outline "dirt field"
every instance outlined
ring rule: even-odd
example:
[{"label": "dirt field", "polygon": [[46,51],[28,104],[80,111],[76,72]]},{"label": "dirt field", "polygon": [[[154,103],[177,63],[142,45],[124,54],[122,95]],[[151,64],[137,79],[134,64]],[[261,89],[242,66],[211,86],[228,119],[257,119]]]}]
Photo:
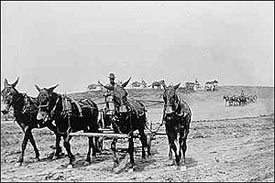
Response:
[{"label": "dirt field", "polygon": [[[41,162],[34,162],[35,155],[32,147],[29,143],[25,152],[25,157],[23,166],[19,167],[14,166],[20,154],[23,133],[17,124],[13,122],[1,121],[1,181],[185,181],[267,181],[274,182],[274,88],[245,88],[246,90],[258,93],[258,102],[242,107],[225,107],[222,98],[223,95],[231,95],[242,90],[241,86],[233,89],[229,88],[222,88],[217,92],[205,92],[201,91],[194,93],[180,95],[190,104],[194,116],[187,142],[187,171],[176,170],[175,166],[170,166],[168,159],[168,145],[166,136],[159,136],[152,142],[152,156],[145,160],[141,160],[141,153],[137,147],[135,157],[137,168],[135,172],[128,172],[127,167],[116,173],[112,172],[112,156],[109,141],[105,141],[103,153],[98,155],[96,159],[89,165],[84,161],[87,151],[87,139],[83,137],[74,137],[71,141],[72,151],[76,156],[76,166],[71,169],[67,168],[69,158],[65,157],[57,160],[51,160],[51,154],[54,150],[51,148],[54,144],[55,138],[52,132],[47,129],[34,129],[34,136],[40,151]],[[148,107],[148,118],[156,126],[161,117],[162,104]],[[139,93],[141,99],[157,99],[161,100],[161,91],[151,91],[147,92],[141,90],[129,92],[129,96]],[[118,147],[126,147],[126,144],[119,140]],[[122,161],[126,153],[122,152],[118,154]],[[140,145],[140,141],[136,140],[135,147]],[[81,94],[74,94],[78,96]]]}]

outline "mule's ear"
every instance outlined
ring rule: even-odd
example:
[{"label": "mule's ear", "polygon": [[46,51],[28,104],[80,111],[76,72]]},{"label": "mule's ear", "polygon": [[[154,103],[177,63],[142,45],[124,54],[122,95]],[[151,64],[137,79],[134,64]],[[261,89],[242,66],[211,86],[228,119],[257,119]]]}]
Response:
[{"label": "mule's ear", "polygon": [[12,84],[11,84],[13,88],[16,86],[19,80],[19,76],[16,81]]},{"label": "mule's ear", "polygon": [[163,81],[162,85],[165,90],[167,89],[167,87],[164,81]]},{"label": "mule's ear", "polygon": [[102,85],[108,90],[114,90],[114,86],[106,86]]},{"label": "mule's ear", "polygon": [[4,87],[10,86],[9,85],[7,79],[5,77],[4,82]]},{"label": "mule's ear", "polygon": [[174,87],[175,90],[178,89],[181,83],[180,83],[176,85]]},{"label": "mule's ear", "polygon": [[58,84],[52,87],[47,89],[49,92],[53,92],[53,90],[60,84]]},{"label": "mule's ear", "polygon": [[40,92],[41,90],[39,86],[35,85],[36,89]]},{"label": "mule's ear", "polygon": [[126,87],[129,82],[131,78],[131,76],[128,80],[121,85],[123,88]]}]

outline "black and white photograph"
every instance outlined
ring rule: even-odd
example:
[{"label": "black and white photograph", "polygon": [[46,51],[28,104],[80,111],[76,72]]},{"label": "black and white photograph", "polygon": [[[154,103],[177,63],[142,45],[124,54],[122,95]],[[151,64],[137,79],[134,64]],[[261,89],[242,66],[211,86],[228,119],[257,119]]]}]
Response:
[{"label": "black and white photograph", "polygon": [[1,1],[1,182],[248,182],[274,182],[274,1]]}]

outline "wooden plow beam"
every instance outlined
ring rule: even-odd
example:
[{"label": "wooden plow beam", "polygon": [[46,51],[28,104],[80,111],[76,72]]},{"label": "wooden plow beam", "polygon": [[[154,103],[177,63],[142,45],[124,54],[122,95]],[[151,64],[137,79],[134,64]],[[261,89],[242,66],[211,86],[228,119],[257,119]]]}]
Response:
[{"label": "wooden plow beam", "polygon": [[[101,129],[104,132],[100,133],[83,132],[73,132],[68,135],[71,136],[76,136],[93,137],[97,137],[114,138],[126,138],[126,139],[130,138],[130,136],[126,134],[121,134],[115,133],[111,130],[107,129],[109,130]],[[166,135],[166,133],[164,132],[157,132],[153,134],[150,132],[145,132],[145,135],[149,135],[153,137],[153,136],[160,135]],[[138,133],[134,133],[133,136],[135,138],[139,138],[140,136]]]},{"label": "wooden plow beam", "polygon": [[75,133],[70,133],[69,136],[78,136],[93,137],[102,137],[117,138],[129,138],[131,137],[126,134],[122,134],[110,133],[89,133],[81,132],[77,132]]}]

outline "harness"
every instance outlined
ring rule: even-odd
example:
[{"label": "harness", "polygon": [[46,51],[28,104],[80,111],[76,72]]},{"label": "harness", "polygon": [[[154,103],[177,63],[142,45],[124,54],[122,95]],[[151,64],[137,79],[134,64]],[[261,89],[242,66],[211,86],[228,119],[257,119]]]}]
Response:
[{"label": "harness", "polygon": [[[176,101],[178,101],[174,104],[176,105],[175,112],[178,114],[180,114],[176,112],[180,112],[178,110],[180,105],[180,101],[177,95],[176,96]],[[169,104],[164,104],[164,110],[165,110],[167,106],[171,106],[172,108],[172,105],[171,104],[167,105]],[[164,111],[163,112],[164,114]]]},{"label": "harness", "polygon": [[[24,101],[27,101],[27,105],[25,102],[23,107],[22,110],[22,114],[24,114],[28,112],[29,113],[36,113],[38,110],[37,111],[38,107],[35,103],[36,102],[33,102],[31,98],[25,93],[24,95],[23,93],[24,97]],[[31,105],[34,105],[34,108],[36,108],[32,110]],[[33,104],[30,104],[30,100],[32,103]]]},{"label": "harness", "polygon": [[[129,113],[130,123],[130,129],[131,129],[129,133],[127,135],[129,136],[133,131],[132,116],[132,112],[134,111],[133,108],[129,102],[127,101],[125,104],[130,110],[127,111],[128,115]],[[118,130],[119,133],[122,134],[120,127],[116,122],[117,120],[118,117],[119,118],[116,114],[115,112],[115,118],[117,119],[114,119],[112,120],[114,124]]]},{"label": "harness", "polygon": [[[18,98],[14,101],[12,101],[11,105],[13,105],[14,111],[14,115],[15,117],[21,114],[24,114],[25,104],[24,100],[27,95],[25,93],[21,95],[23,95],[23,97],[18,96],[20,97],[16,97]],[[23,108],[21,110],[14,106],[21,100],[23,100]]]},{"label": "harness", "polygon": [[[181,100],[176,94],[175,108],[175,112],[176,116],[175,116],[177,120],[180,120],[180,118],[185,117],[187,115],[185,111],[181,111],[180,104],[181,104]],[[165,118],[166,117],[165,110],[167,106],[173,106],[171,105],[164,104],[163,119],[162,123],[166,123]],[[182,128],[183,126],[180,125],[180,123],[177,124],[181,126],[178,127]]]}]

